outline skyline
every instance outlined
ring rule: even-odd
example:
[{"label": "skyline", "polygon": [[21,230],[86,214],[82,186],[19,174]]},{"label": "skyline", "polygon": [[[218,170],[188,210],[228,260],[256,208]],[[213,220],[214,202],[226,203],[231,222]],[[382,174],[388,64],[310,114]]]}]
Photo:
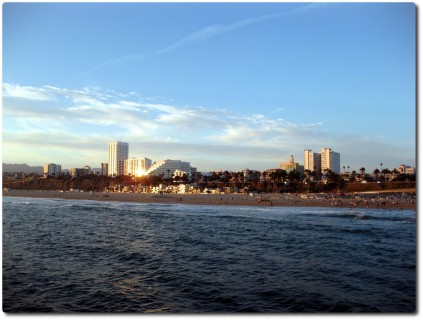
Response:
[{"label": "skyline", "polygon": [[200,171],[223,169],[237,171],[244,168],[263,170],[277,167],[292,154],[297,162],[302,163],[304,148],[319,152],[322,147],[329,147],[341,154],[341,165],[358,171],[362,167],[372,170],[381,166],[392,168],[404,164],[416,167],[416,36],[415,5],[411,3],[159,3],[5,3],[3,10],[3,162],[36,165],[53,162],[68,168],[87,164],[95,168],[107,160],[107,143],[120,140],[130,143],[129,158],[146,157],[154,160],[177,159],[189,162]]}]

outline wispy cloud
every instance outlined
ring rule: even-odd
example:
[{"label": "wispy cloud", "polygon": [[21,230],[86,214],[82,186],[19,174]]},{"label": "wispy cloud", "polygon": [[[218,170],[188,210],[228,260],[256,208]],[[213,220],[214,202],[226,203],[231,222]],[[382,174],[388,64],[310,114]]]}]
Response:
[{"label": "wispy cloud", "polygon": [[207,26],[199,30],[193,32],[183,37],[174,43],[162,48],[160,48],[148,53],[130,54],[112,59],[93,67],[86,72],[77,76],[76,78],[80,78],[88,75],[100,69],[118,64],[125,63],[146,58],[150,56],[165,54],[173,51],[185,46],[208,40],[214,37],[245,27],[283,17],[308,12],[326,5],[326,3],[311,3],[296,8],[285,11],[280,11],[273,13],[250,18],[245,19],[228,24],[218,24]]},{"label": "wispy cloud", "polygon": [[274,13],[246,19],[238,21],[225,25],[219,24],[208,26],[192,33],[184,37],[178,41],[166,47],[155,51],[156,54],[161,54],[169,52],[177,49],[186,45],[189,45],[198,42],[204,41],[222,34],[234,31],[241,28],[286,16],[300,13],[307,12],[315,8],[321,7],[323,5],[320,3],[312,3],[300,7],[285,11],[279,11]]}]

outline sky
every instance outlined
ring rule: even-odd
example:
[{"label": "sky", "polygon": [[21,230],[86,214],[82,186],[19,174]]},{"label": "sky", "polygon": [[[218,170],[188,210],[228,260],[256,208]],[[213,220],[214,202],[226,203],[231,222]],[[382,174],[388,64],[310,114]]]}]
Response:
[{"label": "sky", "polygon": [[254,170],[277,168],[292,155],[297,163],[303,164],[303,150],[310,149],[317,153],[326,146],[341,154],[341,166],[357,171],[363,167],[369,172],[381,167],[392,169],[402,164],[416,166],[416,6],[412,3],[33,3],[4,3],[2,9],[2,120],[3,132],[2,155],[4,163],[26,163],[30,165],[61,164],[63,168],[90,166],[97,167],[108,159],[108,143],[117,140],[129,142],[129,158],[147,157],[155,161],[169,159],[188,161],[200,171],[224,170],[237,171],[247,168]]}]

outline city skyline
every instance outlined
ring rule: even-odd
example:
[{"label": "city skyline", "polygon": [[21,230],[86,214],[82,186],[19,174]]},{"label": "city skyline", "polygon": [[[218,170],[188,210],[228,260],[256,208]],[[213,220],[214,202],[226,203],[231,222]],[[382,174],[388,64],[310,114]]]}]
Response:
[{"label": "city skyline", "polygon": [[36,165],[52,162],[61,164],[64,169],[88,164],[95,168],[108,161],[104,146],[115,140],[123,140],[131,145],[129,157],[147,157],[154,160],[179,159],[189,162],[201,171],[224,169],[236,171],[246,168],[261,170],[275,168],[291,155],[302,160],[304,149],[318,150],[327,146],[342,154],[341,165],[357,171],[362,167],[371,170],[381,167],[394,168],[404,163],[416,167],[416,36],[415,5],[411,3],[263,3],[125,3],[5,3],[3,10],[3,162]]}]

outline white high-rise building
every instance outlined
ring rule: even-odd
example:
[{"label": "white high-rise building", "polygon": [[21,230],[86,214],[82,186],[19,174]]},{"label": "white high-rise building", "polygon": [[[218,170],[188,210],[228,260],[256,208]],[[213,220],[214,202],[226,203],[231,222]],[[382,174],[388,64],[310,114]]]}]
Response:
[{"label": "white high-rise building", "polygon": [[311,150],[307,149],[305,150],[304,151],[304,170],[310,170],[312,173],[313,171],[320,175],[321,169],[322,171],[321,164],[321,154],[317,153],[315,153]]},{"label": "white high-rise building", "polygon": [[129,144],[125,142],[116,141],[118,142],[113,142],[109,143],[109,152],[108,171],[108,175],[123,175],[124,173],[125,162],[128,158]]},{"label": "white high-rise building", "polygon": [[326,170],[330,170],[335,173],[340,175],[340,154],[331,150],[330,148],[322,148],[321,153],[321,169],[322,171]]},{"label": "white high-rise building", "polygon": [[179,160],[172,160],[166,159],[168,160],[163,160],[156,162],[151,166],[147,172],[148,175],[153,175],[158,176],[163,175],[163,178],[167,179],[168,178],[172,178],[172,174],[174,174],[177,170],[185,173],[190,176],[191,172],[190,167],[190,163]]},{"label": "white high-rise building", "polygon": [[141,176],[146,175],[148,170],[151,166],[152,164],[152,160],[144,157],[145,158],[129,159],[125,160],[125,167],[124,174],[126,175],[130,175],[138,177]]}]

